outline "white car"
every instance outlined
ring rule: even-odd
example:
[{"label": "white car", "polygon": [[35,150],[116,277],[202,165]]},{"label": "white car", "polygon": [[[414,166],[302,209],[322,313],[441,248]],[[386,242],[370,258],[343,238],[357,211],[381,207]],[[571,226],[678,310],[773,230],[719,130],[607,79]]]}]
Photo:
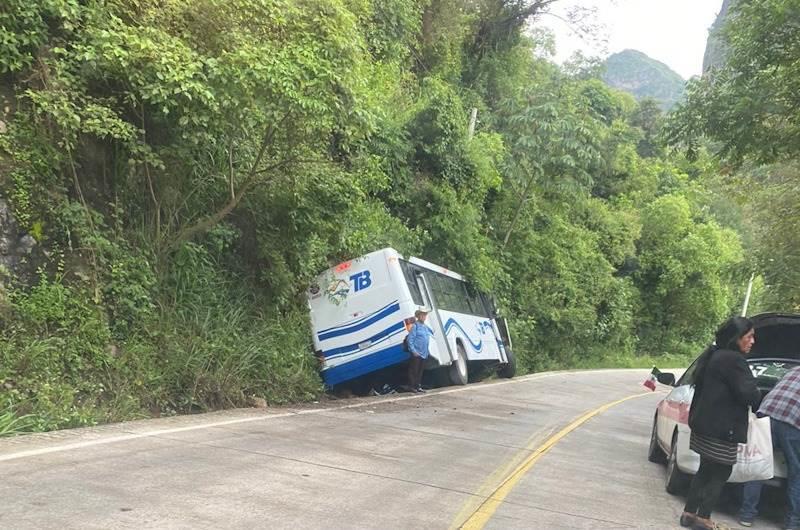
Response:
[{"label": "white car", "polygon": [[[700,456],[689,448],[690,430],[688,423],[689,410],[694,392],[694,380],[697,363],[696,359],[677,381],[672,373],[661,373],[658,377],[659,382],[674,387],[664,399],[659,402],[654,417],[648,453],[650,462],[667,463],[665,488],[671,494],[681,493],[688,484],[690,475],[695,474],[699,467]],[[800,315],[790,314],[767,313],[751,317],[754,324],[756,341],[748,357],[747,361],[764,396],[788,370],[800,364]],[[776,449],[774,456],[775,478],[767,484],[778,485],[786,476],[786,464],[782,453]]]}]

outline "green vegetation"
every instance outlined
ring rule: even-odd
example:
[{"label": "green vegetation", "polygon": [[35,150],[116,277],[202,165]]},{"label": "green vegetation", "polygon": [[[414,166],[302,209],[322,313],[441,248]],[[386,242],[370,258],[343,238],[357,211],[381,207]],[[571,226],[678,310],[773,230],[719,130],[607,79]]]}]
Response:
[{"label": "green vegetation", "polygon": [[701,156],[707,148],[722,161],[723,177],[717,180],[716,187],[735,200],[724,215],[741,217],[739,229],[751,251],[751,267],[761,275],[756,285],[760,289],[755,308],[763,310],[800,311],[800,237],[796,228],[800,222],[800,58],[800,4],[795,0],[753,0],[746,2],[733,2],[720,35],[727,51],[726,60],[705,77],[690,84],[687,102],[678,109],[671,121],[669,135],[672,144],[685,150],[690,157]]},{"label": "green vegetation", "polygon": [[[0,12],[0,79],[13,95],[13,117],[0,137],[0,188],[22,228],[39,242],[27,265],[4,275],[0,304],[0,433],[68,427],[149,415],[172,414],[246,405],[258,397],[274,403],[311,399],[322,391],[311,351],[304,296],[309,280],[328,265],[387,245],[444,264],[497,294],[511,321],[520,370],[639,364],[664,357],[670,365],[700,350],[715,324],[736,310],[749,272],[734,216],[726,215],[714,161],[667,153],[658,139],[663,117],[651,99],[638,102],[579,68],[561,69],[540,56],[548,46],[523,32],[553,1],[479,0],[10,0]],[[478,128],[469,134],[470,109],[478,109]]]},{"label": "green vegetation", "polygon": [[625,50],[608,57],[603,65],[603,80],[612,87],[631,93],[639,100],[650,98],[657,101],[663,110],[668,111],[683,98],[685,90],[685,80],[666,65],[636,50]]}]

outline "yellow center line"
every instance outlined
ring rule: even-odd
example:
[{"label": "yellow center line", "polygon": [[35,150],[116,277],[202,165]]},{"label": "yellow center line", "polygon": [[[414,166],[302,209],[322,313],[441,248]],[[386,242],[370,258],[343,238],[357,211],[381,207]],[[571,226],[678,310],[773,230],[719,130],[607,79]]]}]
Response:
[{"label": "yellow center line", "polygon": [[551,449],[568,434],[579,427],[593,417],[611,408],[628,400],[652,394],[651,392],[632,395],[601,406],[584,414],[547,440],[535,450],[520,464],[511,473],[481,504],[459,528],[466,530],[482,530],[487,523],[514,487],[539,459]]}]

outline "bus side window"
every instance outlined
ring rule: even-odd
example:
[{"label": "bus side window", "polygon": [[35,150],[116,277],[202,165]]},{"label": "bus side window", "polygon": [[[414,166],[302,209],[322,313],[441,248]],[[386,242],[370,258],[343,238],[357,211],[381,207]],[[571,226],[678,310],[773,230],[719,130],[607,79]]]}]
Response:
[{"label": "bus side window", "polygon": [[437,297],[437,302],[441,308],[450,311],[466,314],[472,313],[465,284],[461,281],[444,275],[435,274],[434,291]]},{"label": "bus side window", "polygon": [[435,273],[429,276],[435,300],[438,308],[448,311],[456,311],[456,302],[454,299],[452,291],[447,281],[449,278],[440,274]]},{"label": "bus side window", "polygon": [[457,294],[459,309],[460,312],[466,314],[475,314],[479,315],[481,313],[476,313],[473,308],[466,282],[453,279],[451,279],[452,284]]},{"label": "bus side window", "polygon": [[469,312],[468,308],[464,309],[465,301],[465,293],[462,285],[459,281],[449,277],[443,277],[444,281],[449,294],[450,304],[451,310],[457,312],[462,313]]},{"label": "bus side window", "polygon": [[441,309],[448,310],[450,306],[448,294],[442,284],[441,275],[433,273],[428,276],[430,287],[437,307]]},{"label": "bus side window", "polygon": [[491,318],[490,312],[482,294],[474,288],[471,284],[467,284],[470,305],[472,309],[473,314],[484,317]]},{"label": "bus side window", "polygon": [[416,280],[413,268],[407,261],[401,261],[401,268],[414,304],[421,306],[424,305],[423,298]]}]

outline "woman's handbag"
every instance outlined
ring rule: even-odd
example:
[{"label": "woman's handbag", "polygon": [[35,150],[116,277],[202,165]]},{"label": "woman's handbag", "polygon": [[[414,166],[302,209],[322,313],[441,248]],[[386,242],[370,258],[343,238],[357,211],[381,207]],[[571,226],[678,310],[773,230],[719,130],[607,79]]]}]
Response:
[{"label": "woman's handbag", "polygon": [[770,421],[769,417],[758,418],[752,412],[749,417],[747,444],[739,444],[737,462],[733,467],[729,482],[746,482],[771,479],[774,473],[773,451]]}]

